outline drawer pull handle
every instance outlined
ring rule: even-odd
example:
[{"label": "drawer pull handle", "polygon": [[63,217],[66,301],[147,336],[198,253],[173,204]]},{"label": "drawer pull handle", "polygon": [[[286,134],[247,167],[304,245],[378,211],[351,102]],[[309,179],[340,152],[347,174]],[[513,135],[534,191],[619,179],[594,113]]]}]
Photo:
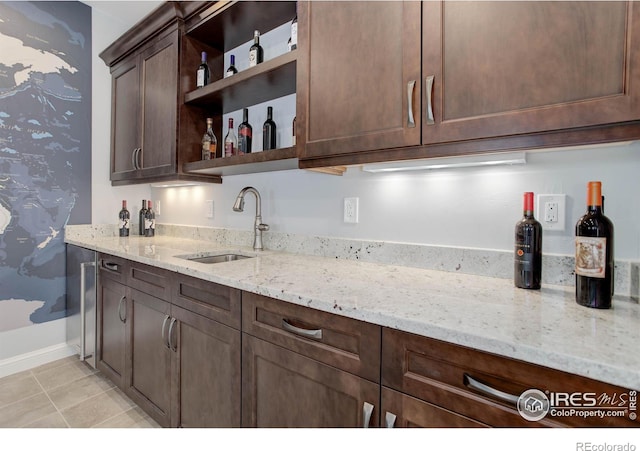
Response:
[{"label": "drawer pull handle", "polygon": [[463,382],[465,386],[472,388],[482,393],[491,397],[496,398],[512,405],[515,407],[517,405],[519,397],[496,389],[485,384],[473,378],[467,374],[464,374]]},{"label": "drawer pull handle", "polygon": [[426,97],[427,117],[426,121],[427,125],[432,125],[435,123],[434,119],[433,106],[432,95],[434,80],[434,75],[429,75],[431,76],[426,77],[425,81],[426,87]]},{"label": "drawer pull handle", "polygon": [[125,303],[126,300],[126,296],[122,296],[119,302],[118,307],[118,316],[121,322],[126,323],[126,307],[124,311],[124,317],[122,307]]},{"label": "drawer pull handle", "polygon": [[165,331],[167,323],[170,318],[170,316],[169,315],[165,315],[164,321],[163,321],[161,333],[163,344],[165,346],[170,349],[170,344],[166,336],[166,332]]},{"label": "drawer pull handle", "polygon": [[103,261],[103,267],[108,270],[116,272],[118,271],[118,264],[110,262]]},{"label": "drawer pull handle", "polygon": [[282,328],[287,331],[304,337],[318,340],[322,340],[322,329],[318,329],[312,330],[300,328],[292,325],[286,319],[282,319]]},{"label": "drawer pull handle", "polygon": [[363,402],[363,428],[369,428],[370,423],[374,407],[373,405],[367,402]]},{"label": "drawer pull handle", "polygon": [[417,81],[413,80],[407,83],[407,89],[408,111],[408,119],[407,128],[415,128],[416,126],[413,111],[413,94],[416,82]]},{"label": "drawer pull handle", "polygon": [[386,412],[385,417],[385,427],[388,428],[394,428],[396,419],[397,417],[396,415],[390,412]]},{"label": "drawer pull handle", "polygon": [[167,337],[169,345],[169,349],[172,351],[177,352],[177,342],[174,348],[172,341],[173,331],[173,329],[177,321],[177,319],[172,317],[169,327],[168,333],[168,337]]}]

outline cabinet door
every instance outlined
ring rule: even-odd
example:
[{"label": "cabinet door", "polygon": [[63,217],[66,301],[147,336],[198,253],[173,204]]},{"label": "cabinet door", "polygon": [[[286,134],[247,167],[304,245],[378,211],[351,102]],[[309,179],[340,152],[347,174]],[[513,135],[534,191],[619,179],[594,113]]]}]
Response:
[{"label": "cabinet door", "polygon": [[393,428],[404,427],[438,428],[461,427],[488,427],[482,423],[435,405],[384,387],[382,387],[382,394],[381,410],[382,414],[381,423],[382,427]]},{"label": "cabinet door", "polygon": [[243,389],[242,398],[242,425],[246,427],[350,427],[377,426],[379,421],[379,385],[259,339],[243,334],[242,375]]},{"label": "cabinet door", "polygon": [[129,345],[131,372],[126,391],[128,395],[144,410],[162,426],[170,426],[170,414],[172,369],[171,362],[173,353],[169,347],[168,337],[174,333],[175,323],[171,321],[169,303],[133,289],[129,289],[129,295],[131,302],[130,334]]},{"label": "cabinet door", "polygon": [[435,121],[423,120],[423,144],[530,133],[627,121],[640,118],[640,91],[634,82],[640,75],[640,46],[638,42],[640,6],[632,2],[540,2],[530,1],[452,2],[423,2],[423,86],[429,77],[433,77],[433,87],[423,97],[425,111],[432,106]]},{"label": "cabinet door", "polygon": [[172,173],[176,171],[176,143],[178,91],[178,32],[175,31],[146,50],[140,55],[141,77],[141,113],[142,127],[140,164],[143,169],[143,177]]},{"label": "cabinet door", "polygon": [[172,316],[179,321],[177,342],[178,350],[179,382],[174,383],[174,398],[179,400],[172,416],[173,427],[240,427],[241,383],[240,331],[229,327],[178,307],[172,305]]},{"label": "cabinet door", "polygon": [[421,4],[415,1],[337,2],[299,2],[300,20],[297,96],[298,134],[304,158],[311,158],[420,144],[421,50],[420,46]]},{"label": "cabinet door", "polygon": [[99,278],[97,305],[97,353],[96,364],[97,368],[113,381],[118,387],[123,388],[125,384],[126,364],[126,322],[129,316],[127,309],[128,300],[125,286],[111,279],[103,276]]},{"label": "cabinet door", "polygon": [[136,152],[140,145],[138,130],[140,122],[139,106],[140,100],[138,59],[136,54],[124,60],[112,71],[112,100],[111,171],[111,180],[115,181],[134,177],[136,172],[133,160],[137,157]]}]

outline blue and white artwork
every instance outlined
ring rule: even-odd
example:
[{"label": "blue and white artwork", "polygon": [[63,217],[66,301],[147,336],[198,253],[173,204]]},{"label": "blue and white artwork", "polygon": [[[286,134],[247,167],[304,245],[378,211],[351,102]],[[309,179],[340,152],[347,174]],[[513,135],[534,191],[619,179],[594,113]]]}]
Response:
[{"label": "blue and white artwork", "polygon": [[91,8],[80,2],[47,1],[39,2],[0,2],[0,332],[65,317],[65,260],[64,225],[91,222]]}]

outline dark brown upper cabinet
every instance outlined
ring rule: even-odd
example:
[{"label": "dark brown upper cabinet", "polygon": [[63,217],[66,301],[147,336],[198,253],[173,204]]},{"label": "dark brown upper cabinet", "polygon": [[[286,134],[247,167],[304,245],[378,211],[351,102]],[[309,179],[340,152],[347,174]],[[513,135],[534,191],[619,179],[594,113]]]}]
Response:
[{"label": "dark brown upper cabinet", "polygon": [[459,155],[488,152],[621,141],[640,138],[640,28],[640,6],[632,2],[502,2],[313,2],[303,2],[299,19],[301,28],[298,73],[298,106],[300,167],[304,168]]}]

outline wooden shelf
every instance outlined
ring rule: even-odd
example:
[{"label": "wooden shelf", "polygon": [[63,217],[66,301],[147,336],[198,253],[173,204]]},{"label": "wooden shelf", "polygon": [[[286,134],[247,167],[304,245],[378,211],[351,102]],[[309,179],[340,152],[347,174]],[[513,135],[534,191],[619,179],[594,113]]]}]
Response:
[{"label": "wooden shelf", "polygon": [[298,163],[297,152],[295,147],[283,148],[230,157],[221,158],[217,158],[213,160],[205,160],[188,163],[183,164],[183,172],[191,174],[223,176],[293,169],[298,169]]},{"label": "wooden shelf", "polygon": [[296,65],[298,50],[294,50],[240,72],[230,77],[218,80],[194,91],[188,92],[185,96],[185,104],[207,108],[213,114],[222,114],[230,112],[276,98],[296,93]]},{"label": "wooden shelf", "polygon": [[259,30],[262,35],[296,17],[296,1],[218,1],[210,7],[202,11],[187,22],[187,35],[220,50],[224,53],[252,39],[254,30]]}]

